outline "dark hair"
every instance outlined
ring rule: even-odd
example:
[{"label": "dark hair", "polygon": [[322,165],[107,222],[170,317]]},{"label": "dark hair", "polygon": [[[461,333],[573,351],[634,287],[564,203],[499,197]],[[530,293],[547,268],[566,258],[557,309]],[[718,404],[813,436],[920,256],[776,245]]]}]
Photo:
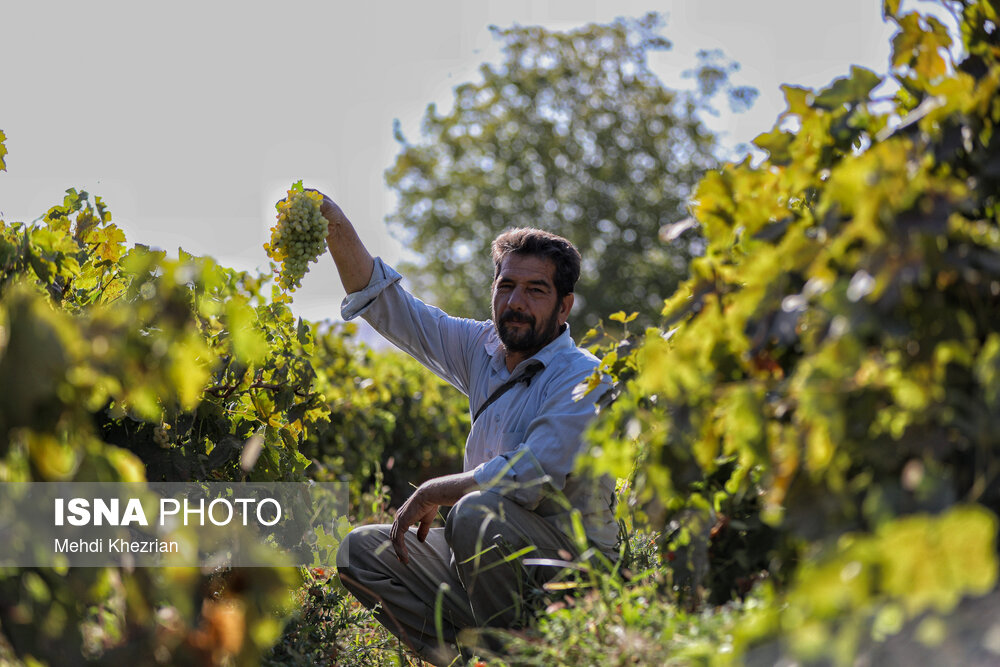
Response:
[{"label": "dark hair", "polygon": [[536,228],[521,228],[505,231],[492,242],[492,256],[495,267],[494,279],[499,275],[502,262],[510,254],[537,256],[551,260],[555,264],[554,286],[560,299],[573,292],[581,270],[581,255],[574,245],[563,237]]}]

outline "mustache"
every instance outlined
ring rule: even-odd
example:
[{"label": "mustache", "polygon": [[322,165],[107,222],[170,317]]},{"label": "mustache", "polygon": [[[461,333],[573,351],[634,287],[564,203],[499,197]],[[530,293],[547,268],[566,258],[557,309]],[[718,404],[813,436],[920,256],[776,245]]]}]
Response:
[{"label": "mustache", "polygon": [[508,311],[501,317],[500,321],[501,323],[516,322],[520,322],[530,324],[534,324],[535,320],[534,318],[527,314],[521,313],[514,311]]}]

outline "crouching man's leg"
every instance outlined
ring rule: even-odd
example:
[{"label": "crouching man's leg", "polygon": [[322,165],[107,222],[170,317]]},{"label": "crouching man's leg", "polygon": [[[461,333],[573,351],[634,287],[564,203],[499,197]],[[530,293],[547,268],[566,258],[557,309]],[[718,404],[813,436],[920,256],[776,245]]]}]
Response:
[{"label": "crouching man's leg", "polygon": [[457,653],[449,644],[454,644],[459,629],[475,624],[463,587],[451,561],[451,553],[444,537],[444,528],[431,529],[424,544],[417,541],[414,528],[407,532],[406,539],[410,560],[406,566],[397,559],[389,538],[390,525],[370,525],[353,529],[341,544],[337,556],[338,573],[346,588],[368,608],[373,609],[376,617],[385,627],[428,661],[437,664],[448,664]]},{"label": "crouching man's leg", "polygon": [[[467,493],[450,511],[445,528],[445,538],[453,553],[456,568],[467,595],[477,626],[514,627],[524,621],[525,595],[534,587],[538,587],[560,571],[559,567],[522,564],[521,559],[543,558],[564,560],[567,552],[575,557],[577,550],[567,535],[542,517],[493,491]],[[519,558],[505,560],[512,554],[527,548],[531,550]]]}]

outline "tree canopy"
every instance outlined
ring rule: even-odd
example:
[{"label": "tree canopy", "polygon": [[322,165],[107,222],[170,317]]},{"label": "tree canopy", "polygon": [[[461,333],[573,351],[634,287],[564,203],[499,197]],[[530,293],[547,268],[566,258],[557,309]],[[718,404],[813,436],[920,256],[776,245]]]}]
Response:
[{"label": "tree canopy", "polygon": [[401,151],[385,177],[398,196],[398,208],[389,218],[390,225],[421,260],[403,267],[420,292],[454,315],[485,317],[489,312],[488,288],[494,276],[489,251],[492,238],[511,226],[535,226],[567,237],[579,247],[584,260],[573,324],[591,326],[608,313],[637,311],[647,320],[657,317],[664,300],[686,274],[689,258],[697,248],[696,231],[668,243],[658,239],[662,227],[685,218],[688,196],[705,170],[714,166],[715,139],[698,118],[712,93],[726,89],[734,101],[751,102],[756,91],[729,86],[730,66],[721,65],[716,54],[705,54],[698,72],[698,92],[681,93],[667,89],[648,67],[647,54],[671,48],[659,31],[661,18],[651,13],[640,20],[619,19],[608,25],[590,25],[564,34],[537,27],[492,28],[496,38],[503,42],[503,63],[481,66],[481,81],[462,84],[454,90],[454,109],[444,114],[431,104],[424,115],[422,143],[410,143],[396,128]]}]

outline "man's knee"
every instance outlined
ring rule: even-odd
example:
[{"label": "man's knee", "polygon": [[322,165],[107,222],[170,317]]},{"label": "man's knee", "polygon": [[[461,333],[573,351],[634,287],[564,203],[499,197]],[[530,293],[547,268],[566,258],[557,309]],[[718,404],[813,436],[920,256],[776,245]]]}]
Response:
[{"label": "man's knee", "polygon": [[354,577],[350,573],[349,569],[352,561],[351,553],[353,546],[353,542],[352,537],[356,529],[347,534],[339,545],[336,555],[336,564],[338,577],[348,590],[353,590]]},{"label": "man's knee", "polygon": [[449,512],[446,523],[446,531],[460,532],[470,528],[478,529],[484,522],[501,517],[505,500],[501,495],[493,491],[474,491],[463,496],[452,508]]},{"label": "man's knee", "polygon": [[492,544],[498,523],[503,520],[504,506],[508,501],[494,491],[477,491],[465,495],[453,506],[448,515],[445,526],[445,538],[452,550],[458,555],[474,553]]},{"label": "man's knee", "polygon": [[368,525],[358,527],[350,531],[340,544],[336,556],[336,562],[338,574],[346,586],[348,582],[344,577],[349,575],[351,569],[369,569],[371,559],[376,558],[380,551],[379,547],[387,538],[387,527],[378,525]]}]

